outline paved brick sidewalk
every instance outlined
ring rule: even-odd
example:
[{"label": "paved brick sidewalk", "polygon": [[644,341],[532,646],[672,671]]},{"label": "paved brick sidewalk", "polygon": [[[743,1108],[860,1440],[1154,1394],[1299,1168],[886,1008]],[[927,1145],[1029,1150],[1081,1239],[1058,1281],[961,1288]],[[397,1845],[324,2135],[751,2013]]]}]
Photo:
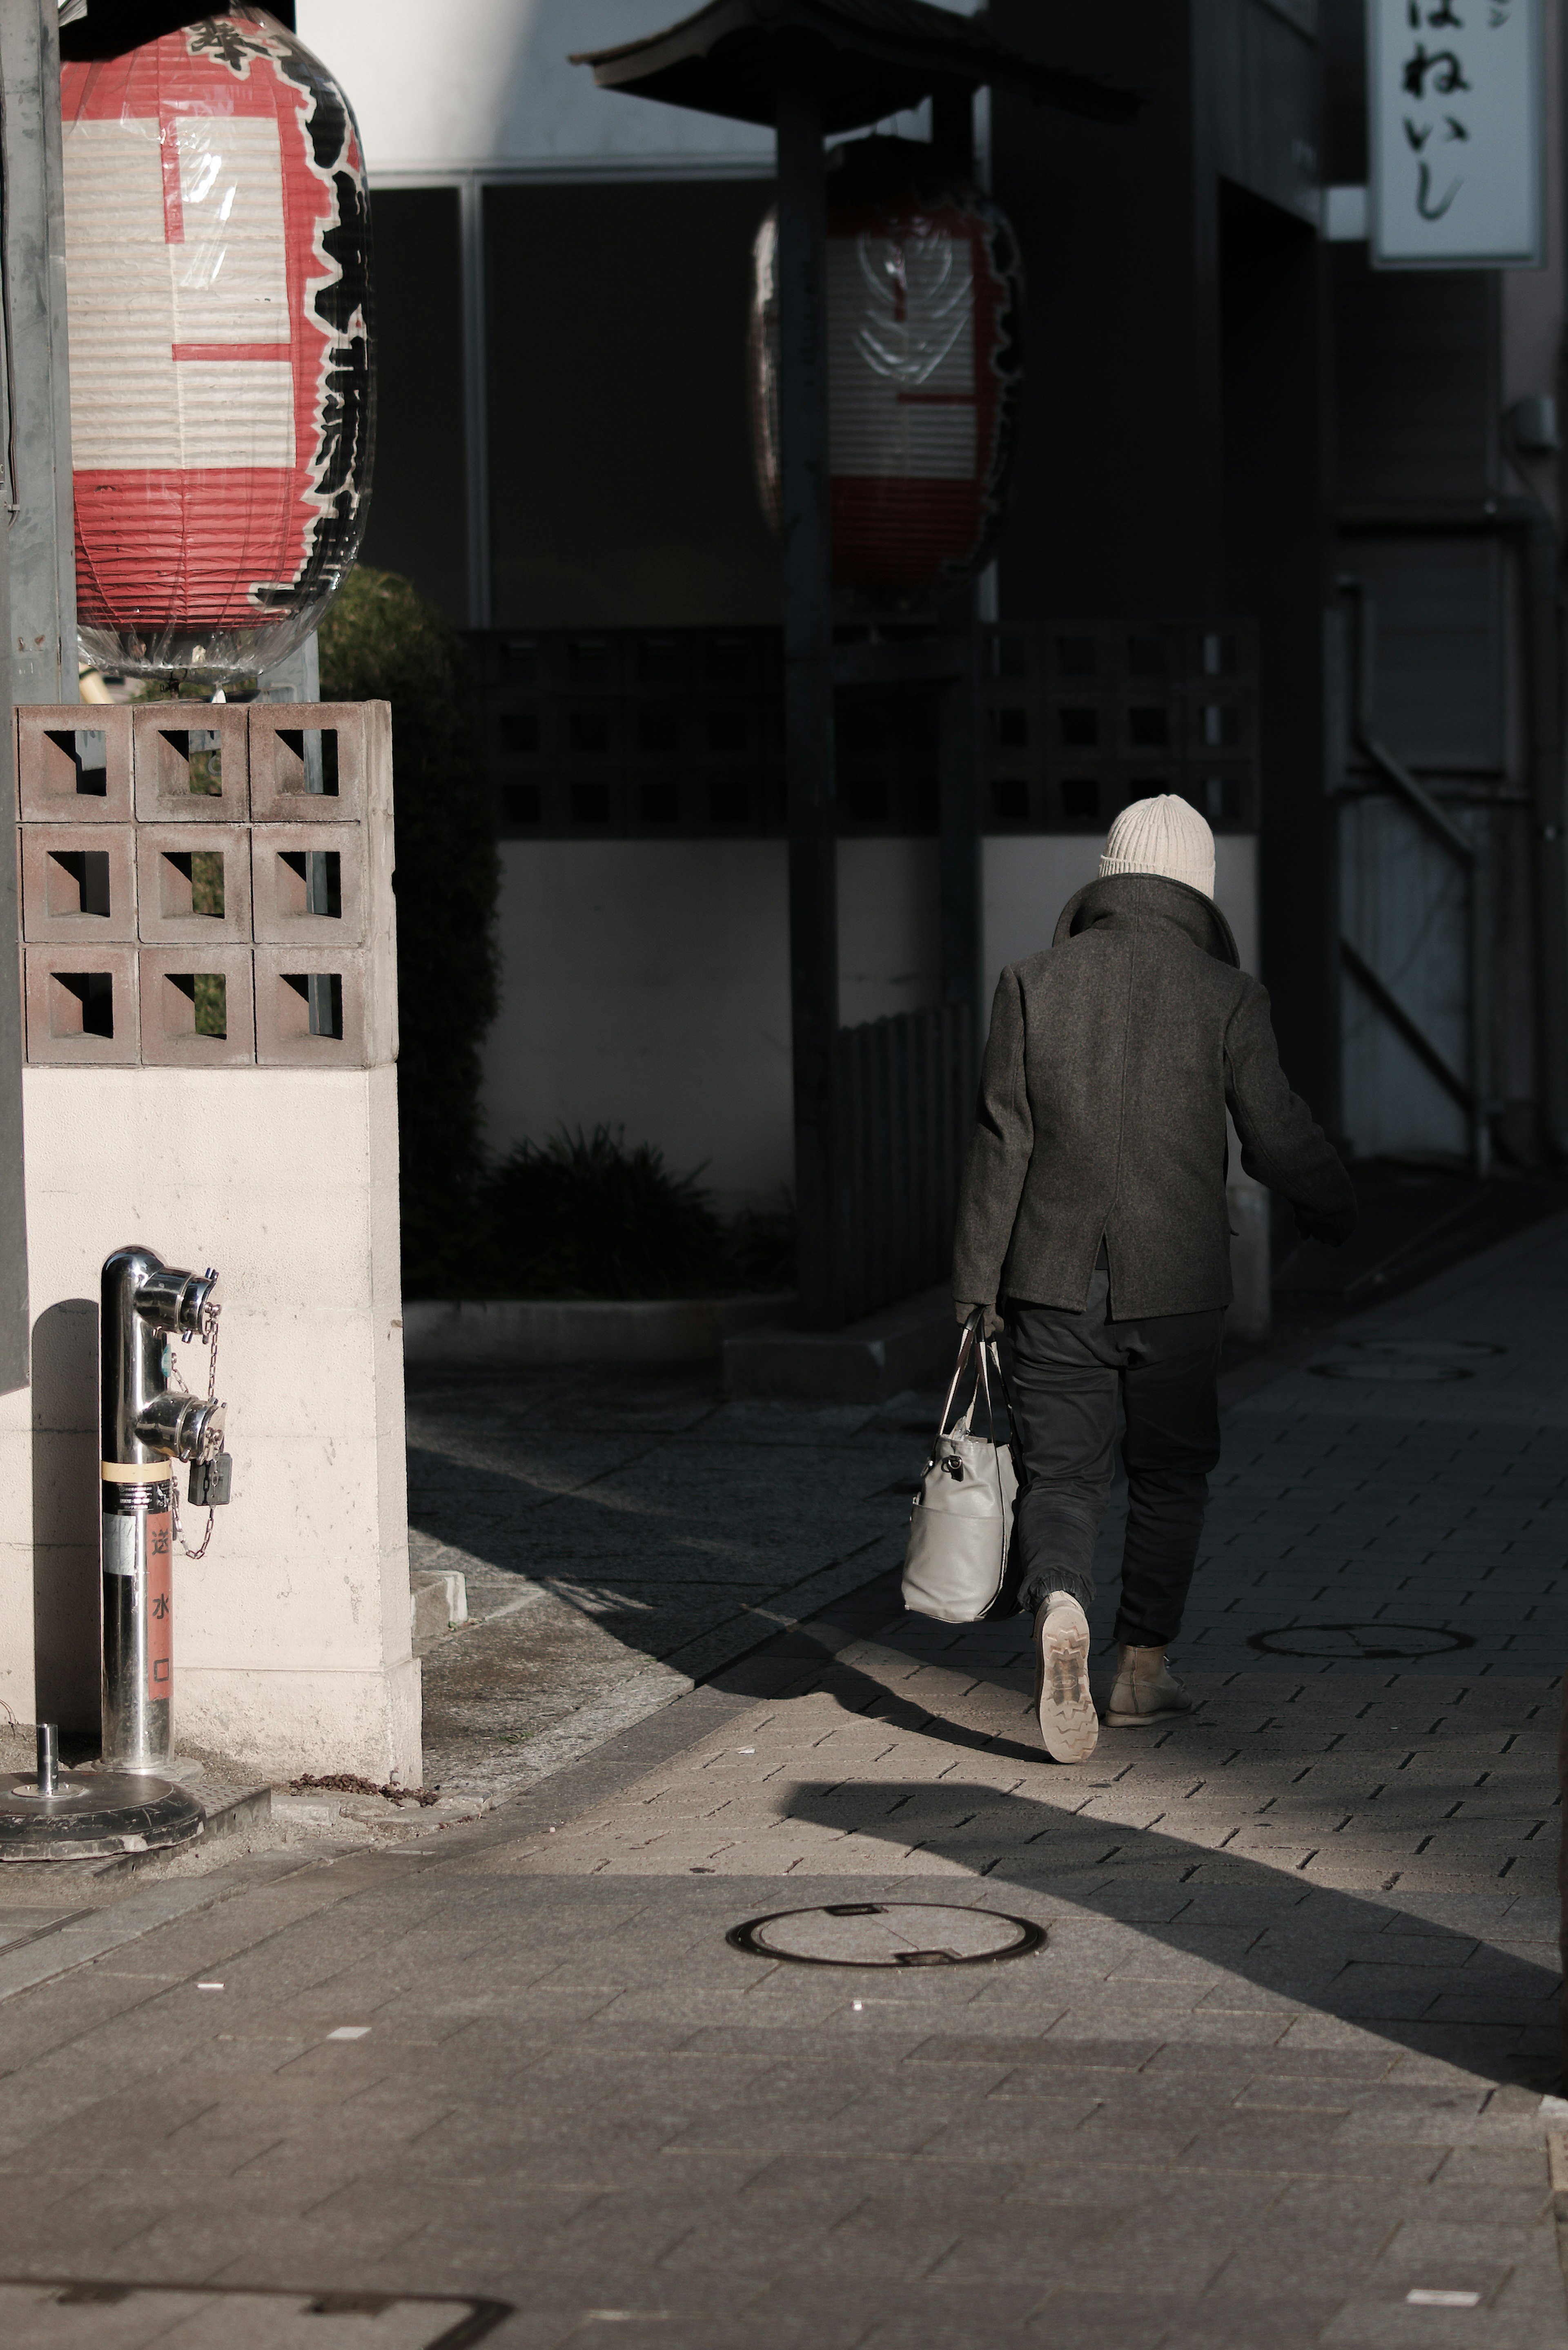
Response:
[{"label": "paved brick sidewalk", "polygon": [[[652,1447],[662,1498],[624,1461],[621,1544],[598,1533],[599,1630],[645,1669],[685,1638],[730,1638],[731,1662],[492,1815],[408,1852],[252,1865],[207,1880],[117,1943],[100,1918],[97,1961],[24,1990],[48,1935],[0,1956],[0,2272],[495,2295],[514,2305],[495,2343],[845,2350],[1301,2350],[1568,2349],[1546,2156],[1554,2086],[1553,1729],[1565,1624],[1568,1217],[1347,1329],[1235,1404],[1186,1657],[1203,1707],[1168,1731],[1106,1733],[1090,1764],[1052,1767],[1032,1737],[1020,1626],[955,1632],[900,1617],[886,1575],[743,1656],[722,1628],[757,1598],[776,1608],[782,1576],[711,1574],[708,1601],[641,1579],[661,1628],[620,1636],[635,1568],[691,1560],[694,1517],[726,1558],[744,1494],[778,1526],[815,1448],[822,1480],[789,1555],[837,1578],[845,1495],[896,1550],[896,1428],[774,1427],[770,1461],[725,1461],[725,1430]],[[994,1908],[1046,1928],[1044,1950],[995,1966],[855,1970],[790,1966],[730,1948],[728,1928],[782,1909],[881,1901]],[[493,1538],[545,1588],[581,1568],[497,1504]],[[102,2317],[46,2350],[109,2342]]]},{"label": "paved brick sidewalk", "polygon": [[777,1630],[862,1585],[901,1555],[909,1494],[940,1399],[899,1398],[885,1410],[723,1401],[709,1368],[616,1371],[579,1367],[521,1377],[425,1375],[411,1385],[409,1406],[411,1547],[415,1568],[463,1571],[475,1627],[424,1658],[425,1776],[432,1784],[493,1797],[530,1783],[674,1699]]}]

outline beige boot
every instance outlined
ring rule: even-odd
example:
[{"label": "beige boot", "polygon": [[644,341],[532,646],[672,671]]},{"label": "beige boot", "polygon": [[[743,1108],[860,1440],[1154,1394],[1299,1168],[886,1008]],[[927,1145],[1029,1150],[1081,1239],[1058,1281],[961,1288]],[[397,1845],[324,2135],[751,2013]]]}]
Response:
[{"label": "beige boot", "polygon": [[1089,1687],[1088,1662],[1090,1636],[1086,1615],[1078,1601],[1064,1592],[1052,1593],[1036,1613],[1033,1639],[1036,1669],[1035,1702],[1044,1744],[1054,1760],[1066,1764],[1085,1760],[1096,1751],[1099,1725]]},{"label": "beige boot", "polygon": [[1185,1715],[1192,1711],[1194,1700],[1166,1667],[1166,1648],[1118,1646],[1118,1671],[1104,1719],[1107,1727],[1138,1726]]}]

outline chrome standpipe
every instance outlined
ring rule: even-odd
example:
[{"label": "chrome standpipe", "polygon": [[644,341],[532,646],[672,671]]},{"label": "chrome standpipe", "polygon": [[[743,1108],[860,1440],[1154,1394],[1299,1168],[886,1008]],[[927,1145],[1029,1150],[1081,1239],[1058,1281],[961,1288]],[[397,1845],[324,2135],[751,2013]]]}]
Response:
[{"label": "chrome standpipe", "polygon": [[194,1398],[172,1381],[172,1342],[188,1337],[214,1342],[221,1303],[216,1275],[172,1269],[149,1250],[128,1246],[112,1253],[102,1267],[100,1336],[100,1446],[102,1556],[102,1768],[130,1773],[166,1772],[173,1759],[173,1500],[170,1484],[174,1463],[213,1463],[223,1454],[224,1407],[211,1397]]}]

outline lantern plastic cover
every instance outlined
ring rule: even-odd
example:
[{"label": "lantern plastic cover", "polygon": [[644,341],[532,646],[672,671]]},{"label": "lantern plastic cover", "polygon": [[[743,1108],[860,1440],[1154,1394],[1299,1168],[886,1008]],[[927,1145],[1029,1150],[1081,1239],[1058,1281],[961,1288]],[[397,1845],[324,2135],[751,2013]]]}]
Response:
[{"label": "lantern plastic cover", "polygon": [[345,95],[302,44],[263,10],[244,7],[190,25],[112,60],[64,65],[62,98],[78,636],[84,658],[106,671],[233,682],[285,659],[317,624],[355,558],[366,520],[373,432],[369,210],[359,133]]},{"label": "lantern plastic cover", "polygon": [[[988,562],[1000,527],[1013,461],[1022,378],[1022,266],[1006,217],[960,179],[934,180],[929,150],[893,140],[865,140],[838,150],[839,169],[830,175],[826,250],[831,525],[835,586],[909,598],[959,588]],[[777,361],[777,221],[770,212],[756,236],[751,347],[753,434],[762,504],[777,527],[781,504]]]}]

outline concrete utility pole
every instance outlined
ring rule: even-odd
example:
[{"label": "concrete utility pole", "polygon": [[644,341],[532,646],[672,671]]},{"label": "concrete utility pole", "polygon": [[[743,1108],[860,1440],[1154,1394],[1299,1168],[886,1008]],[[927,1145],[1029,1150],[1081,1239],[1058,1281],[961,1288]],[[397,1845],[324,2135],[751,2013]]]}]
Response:
[{"label": "concrete utility pole", "polygon": [[802,60],[792,60],[778,76],[777,108],[780,357],[779,390],[794,1146],[800,1316],[806,1327],[832,1327],[842,1319],[842,1231],[836,1210],[839,1139],[837,898],[826,262],[826,167],[821,97]]},{"label": "concrete utility pole", "polygon": [[56,704],[78,698],[58,28],[55,0],[0,0],[0,78],[4,90],[5,322],[9,338],[7,436],[16,474],[7,493],[11,614],[12,701],[20,705]]},{"label": "concrete utility pole", "polygon": [[[13,732],[8,714],[16,704],[55,704],[77,700],[76,618],[57,6],[55,0],[0,0],[0,148],[4,148],[3,302],[0,306],[0,394],[5,409],[3,473],[6,522],[5,557],[0,562],[0,690],[8,721],[0,733],[0,816],[14,839],[16,811]],[[18,951],[0,953],[0,1392],[27,1384],[29,1328],[22,1107],[23,1031]],[[15,858],[0,858],[0,938],[20,940]]]}]

